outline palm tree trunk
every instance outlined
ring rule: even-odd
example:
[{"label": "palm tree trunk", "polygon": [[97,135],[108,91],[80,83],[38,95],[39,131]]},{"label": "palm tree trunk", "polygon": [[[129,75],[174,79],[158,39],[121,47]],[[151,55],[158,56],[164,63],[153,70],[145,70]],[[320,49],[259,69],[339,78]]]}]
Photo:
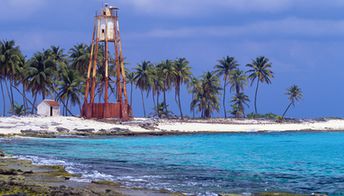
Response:
[{"label": "palm tree trunk", "polygon": [[65,103],[62,99],[60,99],[62,104],[63,104],[64,107],[66,112],[66,117],[67,115],[67,111],[71,116],[75,116],[68,108],[67,104],[69,103]]},{"label": "palm tree trunk", "polygon": [[257,84],[255,94],[254,106],[255,108],[255,114],[258,114],[257,107],[257,103],[256,105],[257,100],[257,96],[259,87],[259,79],[257,79]]},{"label": "palm tree trunk", "polygon": [[37,94],[37,92],[34,96],[33,106],[35,107],[33,107],[32,108],[31,112],[33,115],[34,111],[34,110],[36,106]]},{"label": "palm tree trunk", "polygon": [[130,106],[133,107],[132,102],[133,98],[132,100],[133,96],[133,84],[131,81],[131,85],[130,96]]},{"label": "palm tree trunk", "polygon": [[157,90],[157,98],[156,105],[157,103],[156,107],[158,108],[159,107],[160,97],[160,90]]},{"label": "palm tree trunk", "polygon": [[35,100],[33,104],[27,97],[25,91],[24,92],[20,92],[20,91],[17,87],[13,86],[14,89],[22,96],[23,96],[23,97],[25,100],[26,104],[26,108],[28,108],[28,103],[30,103],[32,107],[33,110],[37,109],[35,105]]},{"label": "palm tree trunk", "polygon": [[236,94],[239,95],[240,93],[240,87],[237,83],[236,88]]},{"label": "palm tree trunk", "polygon": [[154,110],[158,109],[156,107],[155,95],[153,89],[152,92],[152,96],[154,108]]},{"label": "palm tree trunk", "polygon": [[[193,120],[195,117],[195,108],[194,107],[192,108]],[[192,100],[194,100],[194,93],[192,93]]]},{"label": "palm tree trunk", "polygon": [[7,97],[9,97],[9,99],[11,107],[10,108],[12,112],[13,107],[12,109],[13,102],[12,104],[12,100],[10,96],[10,91],[9,90],[8,83],[6,82],[9,82],[5,80],[4,82],[5,84]]},{"label": "palm tree trunk", "polygon": [[[182,109],[180,95],[180,88],[179,86],[177,94],[178,102],[179,109],[181,118],[183,120],[184,119]],[[180,85],[179,83],[178,85]]]},{"label": "palm tree trunk", "polygon": [[240,103],[238,109],[239,107],[239,113],[237,113],[237,118],[241,118],[242,116],[240,115],[244,115],[244,108],[243,104]]},{"label": "palm tree trunk", "polygon": [[[67,109],[69,106],[69,98],[67,96],[66,107]],[[68,115],[66,111],[66,116],[68,116]]]},{"label": "palm tree trunk", "polygon": [[6,110],[5,95],[4,94],[3,83],[4,82],[0,81],[1,89],[3,100],[3,116],[5,116]]},{"label": "palm tree trunk", "polygon": [[15,109],[14,108],[14,100],[13,89],[12,85],[13,87],[13,81],[14,80],[10,79],[10,86],[11,100],[11,110]]},{"label": "palm tree trunk", "polygon": [[163,96],[164,100],[163,102],[164,104],[164,108],[165,112],[167,112],[167,108],[166,99],[166,86],[164,82]]},{"label": "palm tree trunk", "polygon": [[292,101],[288,106],[284,112],[282,116],[282,118],[283,120],[287,112],[290,108],[292,104]]},{"label": "palm tree trunk", "polygon": [[226,103],[225,105],[226,99],[226,88],[227,78],[225,75],[224,80],[223,95],[223,102],[224,114],[225,118],[227,118]]},{"label": "palm tree trunk", "polygon": [[144,99],[143,90],[141,90],[142,103],[143,107],[144,117],[146,117],[146,113]]},{"label": "palm tree trunk", "polygon": [[27,110],[27,102],[25,98],[26,97],[25,93],[26,95],[24,84],[22,84],[22,91],[23,105],[25,110]]}]

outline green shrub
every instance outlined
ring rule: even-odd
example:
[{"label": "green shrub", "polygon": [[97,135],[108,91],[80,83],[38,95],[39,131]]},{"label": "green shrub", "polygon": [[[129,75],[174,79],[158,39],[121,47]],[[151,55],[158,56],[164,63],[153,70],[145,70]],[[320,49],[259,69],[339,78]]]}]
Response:
[{"label": "green shrub", "polygon": [[270,119],[277,120],[282,119],[282,117],[276,114],[271,113],[263,114],[259,114],[251,113],[247,115],[247,118],[252,119]]}]

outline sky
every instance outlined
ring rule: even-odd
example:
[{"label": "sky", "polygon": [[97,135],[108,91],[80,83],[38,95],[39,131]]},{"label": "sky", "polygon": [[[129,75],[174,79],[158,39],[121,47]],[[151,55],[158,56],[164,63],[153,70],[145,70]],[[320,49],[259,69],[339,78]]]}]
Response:
[{"label": "sky", "polygon": [[[344,90],[342,90],[344,66],[343,56],[344,46],[344,0],[338,0],[194,0],[58,0],[0,0],[0,39],[15,40],[27,57],[40,50],[55,45],[68,49],[78,43],[90,43],[94,16],[97,10],[101,9],[103,3],[107,2],[120,8],[120,15],[121,33],[125,56],[131,69],[144,60],[148,60],[157,63],[165,59],[174,59],[178,57],[184,57],[188,59],[195,75],[199,76],[207,71],[211,71],[218,60],[226,56],[235,56],[244,71],[245,65],[258,56],[264,55],[270,59],[275,76],[271,85],[262,85],[258,95],[258,109],[260,113],[271,112],[281,114],[289,102],[285,93],[288,87],[295,84],[299,85],[304,93],[304,99],[288,112],[288,116],[303,118],[332,117],[344,117],[342,102],[344,98]],[[139,93],[135,90],[134,105],[134,114],[138,116],[143,115]],[[188,113],[191,96],[185,90],[182,94],[184,111]],[[174,100],[173,91],[169,95],[168,103],[176,114],[179,114]],[[246,92],[253,101],[254,87],[247,86]],[[147,109],[153,108],[151,98],[146,98]],[[252,112],[254,108],[251,103],[248,112]],[[217,116],[222,115],[222,110]]]}]

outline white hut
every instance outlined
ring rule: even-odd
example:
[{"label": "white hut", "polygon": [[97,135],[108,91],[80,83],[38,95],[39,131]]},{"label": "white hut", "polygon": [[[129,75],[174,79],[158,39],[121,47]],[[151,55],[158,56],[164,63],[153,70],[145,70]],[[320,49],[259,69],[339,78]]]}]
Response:
[{"label": "white hut", "polygon": [[53,100],[44,99],[37,107],[37,114],[41,116],[60,116],[60,107],[59,103]]}]

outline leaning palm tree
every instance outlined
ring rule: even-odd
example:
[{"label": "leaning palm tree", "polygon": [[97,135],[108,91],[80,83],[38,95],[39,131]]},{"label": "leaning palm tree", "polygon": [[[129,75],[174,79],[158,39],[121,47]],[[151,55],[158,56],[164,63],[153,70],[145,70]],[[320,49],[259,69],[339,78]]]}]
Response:
[{"label": "leaning palm tree", "polygon": [[264,83],[271,84],[271,80],[274,76],[273,77],[273,73],[271,70],[272,65],[269,61],[269,59],[263,56],[260,56],[253,60],[251,64],[247,64],[246,66],[250,69],[246,72],[249,74],[247,78],[251,80],[251,85],[257,80],[254,103],[255,111],[256,115],[258,113],[257,106],[257,97],[259,86],[260,83]]},{"label": "leaning palm tree", "polygon": [[245,112],[244,107],[247,106],[248,106],[248,102],[250,101],[248,96],[243,93],[239,92],[239,93],[235,95],[232,99],[232,111],[231,113],[237,118],[243,117],[245,116]]},{"label": "leaning palm tree", "polygon": [[177,100],[178,108],[179,106],[180,116],[182,120],[183,118],[182,105],[181,106],[180,92],[181,86],[182,84],[186,84],[189,82],[191,75],[191,67],[189,66],[189,62],[184,58],[178,58],[174,63],[174,67],[173,71],[174,76],[173,76],[175,84],[175,95]]},{"label": "leaning palm tree", "polygon": [[[17,71],[17,67],[20,61],[20,58],[23,56],[19,48],[16,44],[15,41],[11,40],[12,41],[1,41],[0,44],[0,57],[2,69],[2,73],[4,77],[3,79],[5,79],[5,84],[7,91],[9,90],[8,94],[9,94],[11,106],[11,110],[13,110],[14,104],[14,100],[13,89],[16,71]],[[10,85],[8,89],[8,84]]]},{"label": "leaning palm tree", "polygon": [[227,87],[231,72],[236,69],[239,65],[235,59],[234,57],[230,57],[228,56],[218,61],[219,64],[215,66],[215,71],[218,76],[223,76],[223,106],[225,118],[227,118],[226,99],[226,87]]},{"label": "leaning palm tree", "polygon": [[291,106],[295,106],[295,104],[296,102],[301,100],[303,97],[303,93],[301,89],[296,85],[295,85],[291,86],[291,87],[287,89],[286,95],[287,95],[290,102],[283,114],[282,117],[283,120],[286,114],[290,108]]},{"label": "leaning palm tree", "polygon": [[219,101],[218,97],[220,89],[221,91],[219,78],[215,74],[211,72],[206,72],[202,77],[199,84],[196,88],[194,94],[195,92],[194,98],[191,103],[191,109],[196,108],[197,108],[200,113],[201,111],[201,117],[204,118],[210,118],[213,112],[215,111],[219,111]]},{"label": "leaning palm tree", "polygon": [[27,87],[27,81],[26,79],[28,75],[28,64],[25,58],[26,57],[21,57],[19,61],[18,65],[16,68],[15,80],[13,88],[15,88],[19,93],[17,86],[22,85],[22,90],[20,94],[22,95],[23,101],[23,106],[25,110],[28,110],[28,99],[26,95]]},{"label": "leaning palm tree", "polygon": [[135,82],[136,87],[138,87],[141,91],[142,103],[144,115],[146,118],[146,112],[144,100],[144,94],[143,96],[144,91],[148,91],[147,92],[150,90],[150,86],[152,82],[152,80],[150,76],[150,70],[153,65],[152,64],[150,61],[143,61],[142,63],[137,65],[134,72],[135,72],[134,80]]},{"label": "leaning palm tree", "polygon": [[4,51],[3,53],[4,49],[3,45],[0,41],[0,80],[1,90],[3,101],[3,116],[5,116],[6,110],[6,105],[5,96],[4,85],[6,82],[6,66],[4,64]]}]

